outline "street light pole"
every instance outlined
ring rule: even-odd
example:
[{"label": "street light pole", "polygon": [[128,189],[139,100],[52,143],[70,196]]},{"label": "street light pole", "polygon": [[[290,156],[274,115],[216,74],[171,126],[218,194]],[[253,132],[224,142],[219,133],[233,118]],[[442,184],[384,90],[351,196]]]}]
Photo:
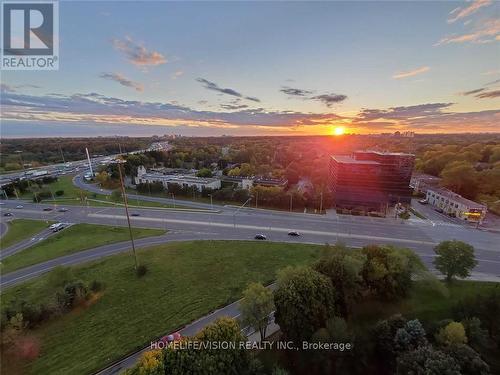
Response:
[{"label": "street light pole", "polygon": [[321,192],[320,195],[320,214],[322,213],[323,205],[323,192]]},{"label": "street light pole", "polygon": [[213,201],[212,194],[207,194],[210,196],[210,200],[211,210],[213,210]]},{"label": "street light pole", "polygon": [[235,219],[236,215],[239,211],[241,209],[249,202],[251,201],[252,197],[252,196],[250,197],[235,211],[233,215],[233,225],[235,229],[236,227],[236,223]]},{"label": "street light pole", "polygon": [[293,194],[290,194],[290,212],[292,212],[292,208],[293,198]]},{"label": "street light pole", "polygon": [[128,208],[128,203],[124,185],[121,167],[121,163],[118,163],[118,167],[120,180],[121,187],[126,213],[129,232],[134,256],[135,266],[136,271],[138,267],[137,255],[136,253],[134,240],[133,235]]},{"label": "street light pole", "polygon": [[174,208],[173,206],[174,210],[176,207],[175,197],[174,193],[171,193],[171,195],[173,200],[173,204]]}]

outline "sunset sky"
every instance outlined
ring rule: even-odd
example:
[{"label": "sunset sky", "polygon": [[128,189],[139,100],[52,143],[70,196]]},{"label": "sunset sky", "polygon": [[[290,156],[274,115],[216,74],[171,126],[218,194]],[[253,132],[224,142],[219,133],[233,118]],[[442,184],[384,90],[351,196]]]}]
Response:
[{"label": "sunset sky", "polygon": [[233,135],[332,134],[337,127],[344,127],[346,132],[373,133],[410,130],[421,133],[450,132],[500,132],[500,3],[488,0],[467,2],[261,2],[179,3],[157,2],[60,2],[60,67],[58,71],[2,71],[2,137],[178,134],[203,136],[229,134]]}]

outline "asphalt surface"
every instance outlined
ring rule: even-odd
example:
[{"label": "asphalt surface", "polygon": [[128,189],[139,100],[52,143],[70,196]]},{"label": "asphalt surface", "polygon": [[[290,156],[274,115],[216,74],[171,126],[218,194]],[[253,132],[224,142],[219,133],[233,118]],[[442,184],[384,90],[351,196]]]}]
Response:
[{"label": "asphalt surface", "polygon": [[47,228],[42,231],[29,238],[14,244],[6,249],[2,249],[0,253],[0,260],[2,260],[9,256],[10,256],[32,246],[38,242],[43,240],[55,234],[53,231]]},{"label": "asphalt surface", "polygon": [[[136,247],[141,248],[169,242],[196,240],[252,240],[256,233],[264,233],[269,241],[311,243],[318,244],[342,242],[349,246],[358,247],[373,243],[403,246],[413,249],[432,269],[433,247],[440,241],[452,239],[462,240],[474,245],[479,263],[474,272],[474,278],[500,282],[500,234],[467,227],[451,221],[433,217],[429,220],[414,219],[407,221],[390,218],[377,218],[335,215],[314,215],[244,208],[240,210],[234,207],[218,207],[218,212],[195,212],[149,208],[131,209],[131,213],[139,215],[131,217],[132,226],[169,229],[165,235],[137,240]],[[25,218],[59,221],[71,223],[87,223],[126,226],[126,219],[123,207],[97,207],[65,206],[70,210],[64,213],[53,211],[42,211],[48,205],[23,202],[24,209],[14,209],[20,201],[12,200],[1,206],[3,212],[13,212],[13,217],[1,217],[0,234],[6,219]],[[131,251],[130,241],[98,247],[44,262],[1,276],[0,281],[3,289],[36,277],[60,265],[75,265],[93,261],[115,254]],[[238,301],[212,313],[186,326],[179,332],[185,336],[193,335],[219,316],[239,317]],[[99,373],[108,375],[117,373],[133,365],[144,351],[139,351],[130,355]],[[170,199],[129,195],[129,199],[152,200],[165,203],[173,203]],[[209,209],[210,205],[194,202],[176,201],[184,206]],[[95,189],[96,193],[107,193],[92,185],[85,184],[85,189]],[[290,230],[300,231],[301,237],[288,237]],[[43,236],[45,231],[36,236]]]},{"label": "asphalt surface", "polygon": [[[357,247],[369,244],[390,244],[412,248],[428,266],[432,266],[432,260],[434,256],[433,247],[442,240],[457,239],[470,243],[476,248],[476,256],[479,263],[475,270],[479,275],[500,276],[500,234],[465,227],[452,223],[427,220],[416,220],[404,221],[399,219],[344,216],[329,217],[324,215],[304,214],[264,210],[244,209],[237,211],[233,208],[222,207],[220,212],[193,212],[148,208],[132,209],[131,213],[140,215],[131,217],[132,226],[165,229],[170,231],[166,236],[142,239],[137,241],[137,246],[142,247],[170,241],[203,240],[209,239],[252,240],[256,233],[264,233],[270,241],[284,242],[282,241],[322,244],[340,241],[350,246]],[[126,218],[123,207],[93,207],[67,206],[69,212],[43,211],[47,205],[23,202],[24,209],[14,209],[19,202],[11,199],[2,206],[2,212],[13,212],[13,217],[60,221],[71,223],[88,223],[121,226],[126,226]],[[97,248],[73,254],[29,267],[1,276],[2,287],[12,286],[51,270],[54,266],[84,263],[105,256],[129,250],[131,245],[127,242]],[[287,236],[292,229],[301,232],[301,237]]]}]

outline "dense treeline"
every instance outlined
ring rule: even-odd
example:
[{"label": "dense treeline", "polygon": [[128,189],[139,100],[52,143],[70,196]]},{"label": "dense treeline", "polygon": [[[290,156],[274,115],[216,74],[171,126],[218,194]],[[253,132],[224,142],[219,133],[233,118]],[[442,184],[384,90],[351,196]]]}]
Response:
[{"label": "dense treeline", "polygon": [[155,139],[151,138],[109,137],[98,137],[96,138],[62,138],[40,139],[2,139],[0,146],[0,152],[2,156],[0,160],[0,171],[10,171],[22,169],[21,158],[18,151],[22,151],[22,159],[26,166],[36,167],[50,164],[63,163],[63,157],[65,162],[81,160],[86,158],[85,148],[87,147],[92,155],[107,155],[119,153],[121,146],[122,152],[132,151],[146,148]]}]

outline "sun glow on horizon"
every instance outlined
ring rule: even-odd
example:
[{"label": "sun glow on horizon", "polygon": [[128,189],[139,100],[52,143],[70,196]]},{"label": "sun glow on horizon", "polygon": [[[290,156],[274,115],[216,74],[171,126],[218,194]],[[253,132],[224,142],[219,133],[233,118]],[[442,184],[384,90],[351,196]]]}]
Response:
[{"label": "sun glow on horizon", "polygon": [[344,135],[346,130],[344,126],[338,126],[333,128],[332,129],[332,135],[339,136]]}]

